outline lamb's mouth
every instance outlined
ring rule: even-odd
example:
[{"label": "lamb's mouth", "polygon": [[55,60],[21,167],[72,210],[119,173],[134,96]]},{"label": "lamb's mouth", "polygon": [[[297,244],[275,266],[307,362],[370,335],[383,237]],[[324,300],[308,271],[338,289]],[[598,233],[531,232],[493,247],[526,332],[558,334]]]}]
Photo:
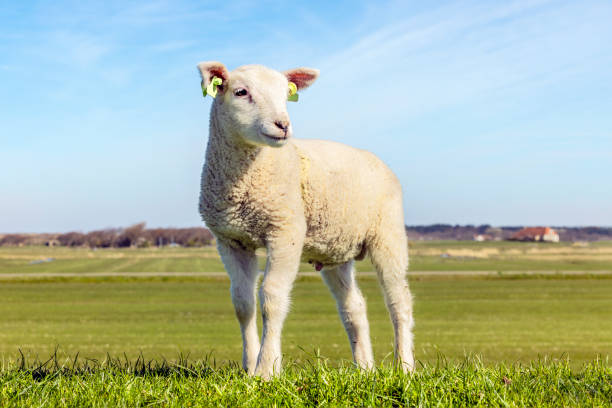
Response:
[{"label": "lamb's mouth", "polygon": [[283,136],[276,136],[270,135],[266,133],[262,132],[260,132],[261,134],[262,135],[267,138],[278,142],[287,140],[288,138],[288,136],[287,135]]}]

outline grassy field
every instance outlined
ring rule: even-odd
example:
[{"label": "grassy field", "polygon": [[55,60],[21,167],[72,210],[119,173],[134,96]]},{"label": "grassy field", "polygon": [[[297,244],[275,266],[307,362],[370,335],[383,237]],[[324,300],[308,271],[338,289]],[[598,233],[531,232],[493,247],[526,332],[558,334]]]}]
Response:
[{"label": "grassy field", "polygon": [[[211,352],[218,361],[239,360],[241,347],[239,331],[229,297],[229,280],[218,278],[154,280],[143,279],[126,281],[115,279],[80,281],[5,282],[1,284],[0,354],[6,358],[16,358],[20,348],[27,356],[45,358],[58,346],[61,354],[73,355],[79,352],[82,357],[103,358],[107,353],[135,358],[142,352],[146,358],[176,359],[180,353],[199,359]],[[415,341],[417,358],[425,362],[434,362],[440,353],[454,362],[470,352],[480,354],[484,362],[526,362],[540,357],[569,358],[574,365],[612,354],[612,326],[609,319],[612,306],[612,279],[551,279],[545,280],[460,279],[456,280],[424,280],[411,282],[415,298]],[[295,284],[292,309],[284,331],[284,353],[298,361],[309,358],[317,348],[335,363],[350,358],[349,345],[335,310],[335,304],[319,278],[302,278]],[[361,287],[367,299],[375,355],[378,360],[391,358],[392,330],[375,277],[361,278]]]},{"label": "grassy field", "polygon": [[[382,369],[370,376],[347,369],[331,369],[350,365],[350,349],[331,297],[319,276],[304,273],[294,285],[292,309],[283,332],[283,351],[290,366],[287,374],[271,385],[242,377],[234,362],[241,358],[241,342],[229,295],[229,284],[217,255],[213,248],[181,248],[105,250],[54,248],[0,248],[0,407],[11,403],[27,405],[44,395],[50,405],[105,405],[100,393],[115,402],[122,395],[134,404],[168,403],[169,392],[184,396],[173,401],[198,403],[188,395],[208,395],[215,405],[252,404],[268,399],[281,405],[353,404],[345,398],[357,398],[364,405],[404,404],[429,406],[434,404],[531,405],[523,401],[539,401],[546,405],[603,405],[602,400],[612,404],[610,360],[612,356],[612,242],[583,246],[509,243],[419,242],[411,244],[412,270],[436,273],[411,276],[410,281],[415,298],[415,354],[422,367],[416,377],[397,376],[391,372],[392,330],[375,276],[363,272],[358,278],[367,301],[375,356]],[[185,356],[196,363],[192,371],[154,369],[135,375],[134,370],[114,365],[77,372],[50,367],[40,379],[34,369],[18,368],[22,352],[27,361],[47,359],[56,350],[59,361],[94,359],[102,361],[109,356],[133,362],[138,358],[175,363]],[[484,271],[503,272],[486,277],[447,275],[447,271]],[[544,271],[554,272],[573,271],[583,273],[575,276],[537,274]],[[537,384],[536,374],[557,382],[546,387]],[[168,272],[165,276],[137,275],[146,272]],[[372,271],[365,261],[358,266],[362,272]],[[515,277],[502,274],[508,270],[524,273]],[[500,381],[504,374],[512,378],[512,385]],[[314,272],[311,265],[303,264],[302,271]],[[202,360],[224,368],[213,370]],[[52,257],[52,262],[31,263]],[[190,277],[180,272],[201,272]],[[599,358],[600,363],[583,368]],[[239,384],[229,388],[227,381]],[[469,364],[461,365],[469,355]],[[56,276],[68,272],[71,276]]]},{"label": "grassy field", "polygon": [[[416,241],[410,243],[411,259],[410,271],[576,271],[607,271],[612,273],[612,241],[584,244],[561,243],[557,244],[506,242],[436,241]],[[16,248],[0,247],[0,274],[21,273],[30,274],[64,272],[78,273],[89,272],[220,272],[224,270],[214,247],[202,248],[105,249],[28,247]],[[372,266],[368,260],[357,263],[357,269],[361,271],[372,271]],[[301,271],[313,271],[314,267],[304,262],[301,266]],[[33,263],[31,262],[53,258],[52,262]],[[260,259],[263,267],[264,259],[262,251]]]}]

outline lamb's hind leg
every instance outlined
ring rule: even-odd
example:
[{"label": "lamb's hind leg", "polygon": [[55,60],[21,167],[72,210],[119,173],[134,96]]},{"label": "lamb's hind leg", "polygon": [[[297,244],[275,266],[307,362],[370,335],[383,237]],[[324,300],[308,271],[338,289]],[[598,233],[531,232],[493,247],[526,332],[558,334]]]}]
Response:
[{"label": "lamb's hind leg", "polygon": [[322,270],[322,277],[336,300],[337,304],[337,308],[342,322],[346,330],[350,343],[354,360],[356,364],[363,368],[371,368],[373,365],[373,357],[369,331],[369,326],[366,313],[366,304],[355,279],[355,270],[353,265],[353,261],[351,261],[336,267],[327,267]]},{"label": "lamb's hind leg", "polygon": [[412,329],[413,325],[412,306],[412,299],[408,284],[405,278],[406,270],[408,266],[408,248],[403,223],[381,228],[381,234],[369,249],[378,276],[379,282],[383,290],[386,303],[394,329],[395,339],[395,356],[396,362],[405,372],[414,370],[413,341]]},{"label": "lamb's hind leg", "polygon": [[258,273],[256,256],[253,251],[246,250],[231,247],[219,242],[218,247],[221,256],[225,267],[231,279],[231,295],[235,310],[236,315],[240,325],[243,343],[243,353],[242,362],[244,370],[250,374],[254,373],[260,348],[259,337],[257,329],[256,314],[256,284]]}]

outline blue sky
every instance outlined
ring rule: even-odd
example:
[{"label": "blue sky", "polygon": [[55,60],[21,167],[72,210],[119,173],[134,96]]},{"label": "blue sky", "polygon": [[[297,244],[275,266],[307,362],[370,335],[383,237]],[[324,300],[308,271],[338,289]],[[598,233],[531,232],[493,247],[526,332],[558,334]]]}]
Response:
[{"label": "blue sky", "polygon": [[307,2],[296,6],[295,2],[106,1],[102,2],[58,1],[0,1],[0,232],[26,232],[88,230],[145,221],[150,226],[201,226],[197,206],[199,179],[207,136],[210,101],[202,98],[195,64],[203,60],[220,60],[230,69],[255,62],[281,70],[299,66],[320,68],[320,79],[289,107],[296,137],[331,139],[373,151],[389,164],[403,183],[407,224],[447,223],[509,225],[612,225],[612,5],[609,1]]}]

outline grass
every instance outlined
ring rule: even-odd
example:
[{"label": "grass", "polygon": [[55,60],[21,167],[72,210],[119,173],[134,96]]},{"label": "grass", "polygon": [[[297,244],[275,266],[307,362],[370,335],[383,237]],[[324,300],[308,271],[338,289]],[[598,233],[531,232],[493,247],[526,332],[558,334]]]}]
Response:
[{"label": "grass", "polygon": [[[549,244],[542,243],[446,241],[418,241],[410,243],[411,257],[411,271],[588,271],[608,271],[612,273],[612,241],[577,245],[570,243]],[[26,247],[12,248],[0,247],[0,274],[23,273],[29,274],[66,272],[79,273],[100,271],[117,273],[131,272],[223,272],[224,268],[214,248],[183,248],[107,249]],[[357,263],[357,270],[362,271],[372,271],[372,266],[368,260]],[[303,262],[300,271],[314,271],[313,266]],[[30,262],[53,257],[54,261],[35,264]],[[262,251],[259,264],[263,267],[265,260]]]},{"label": "grass", "polygon": [[[224,268],[214,247],[197,248],[105,249],[94,250],[87,248],[72,248],[58,247],[54,248],[40,247],[23,247],[21,248],[0,248],[0,274],[23,273],[29,274],[67,272],[74,273],[97,272],[163,272],[224,271]],[[43,260],[53,258],[52,262],[33,264],[32,261]]]},{"label": "grass", "polygon": [[[59,345],[61,353],[102,359],[107,353],[135,358],[142,352],[148,358],[174,358],[181,353],[198,359],[211,352],[218,361],[240,360],[241,346],[239,331],[229,296],[228,279],[203,277],[198,279],[140,280],[124,281],[120,280],[5,282],[0,285],[2,316],[0,320],[0,356],[15,359],[21,350],[30,357],[49,355]],[[415,341],[417,358],[424,362],[435,362],[440,352],[452,361],[461,360],[466,354],[478,353],[486,364],[500,361],[527,362],[539,357],[568,358],[576,365],[612,354],[612,327],[609,323],[612,306],[612,279],[463,279],[412,280],[411,285],[415,298]],[[292,359],[301,361],[316,348],[335,364],[351,358],[349,345],[335,309],[335,304],[320,278],[306,278],[297,280],[293,293],[293,305],[283,333],[283,352]],[[376,279],[368,276],[359,280],[366,299],[376,360],[389,359],[392,348],[392,330]]]},{"label": "grass", "polygon": [[[317,405],[416,406],[450,405],[463,406],[612,406],[610,358],[612,354],[612,295],[612,242],[584,246],[510,243],[418,242],[411,244],[412,271],[518,271],[524,274],[511,277],[501,274],[484,278],[440,274],[412,276],[410,282],[415,298],[415,353],[420,365],[416,374],[408,377],[392,371],[392,329],[376,279],[372,274],[357,275],[367,301],[374,351],[380,369],[368,374],[352,369],[350,349],[332,299],[319,277],[301,276],[294,285],[292,309],[283,331],[284,375],[269,383],[244,376],[235,362],[241,358],[241,339],[229,296],[229,281],[225,276],[210,273],[224,271],[214,248],[184,248],[105,250],[58,248],[0,248],[0,276],[22,274],[23,278],[0,281],[0,406],[135,406],[154,405],[177,406],[313,406]],[[539,276],[537,271],[608,271],[604,275],[564,276]],[[195,276],[121,276],[125,272],[202,272]],[[74,272],[77,277],[53,277],[53,273]],[[55,258],[52,262],[30,264],[35,259]],[[115,275],[102,277],[88,276],[87,271]],[[371,264],[359,263],[360,271],[371,271]],[[33,362],[54,355],[47,365]],[[310,265],[303,264],[303,271],[314,271]],[[122,356],[121,361],[108,356]]]},{"label": "grass", "polygon": [[612,401],[612,369],[601,361],[593,362],[576,371],[563,362],[536,362],[525,366],[500,364],[493,367],[485,367],[476,359],[467,359],[458,364],[440,363],[421,367],[412,375],[405,375],[385,366],[370,372],[361,372],[350,367],[330,368],[324,360],[317,358],[301,365],[289,364],[282,375],[269,382],[247,377],[235,366],[218,367],[207,362],[191,363],[184,360],[174,363],[139,360],[134,362],[110,359],[101,363],[89,361],[80,364],[70,361],[63,365],[55,359],[39,364],[2,367],[0,371],[0,406],[232,406],[249,407],[272,406],[375,406],[385,407],[408,406],[482,406],[493,407],[552,406],[609,406]]}]

